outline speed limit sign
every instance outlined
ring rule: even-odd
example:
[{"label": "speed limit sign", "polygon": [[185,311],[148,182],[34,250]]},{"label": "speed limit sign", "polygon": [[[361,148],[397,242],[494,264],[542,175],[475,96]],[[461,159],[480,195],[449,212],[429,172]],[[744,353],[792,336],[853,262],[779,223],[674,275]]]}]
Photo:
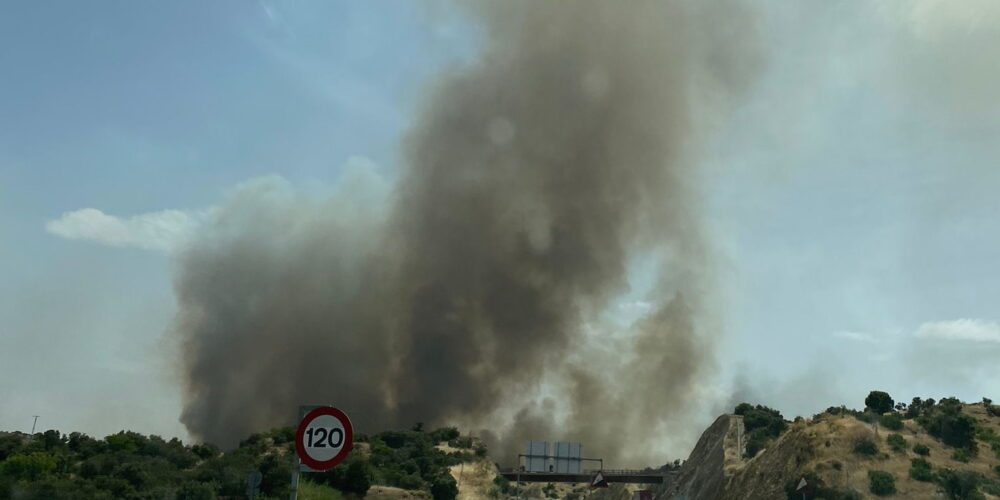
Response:
[{"label": "speed limit sign", "polygon": [[328,406],[313,408],[301,420],[297,429],[295,442],[297,455],[302,463],[312,469],[318,471],[326,470],[334,467],[346,458],[353,445],[353,429],[349,418],[344,412],[336,408]]}]

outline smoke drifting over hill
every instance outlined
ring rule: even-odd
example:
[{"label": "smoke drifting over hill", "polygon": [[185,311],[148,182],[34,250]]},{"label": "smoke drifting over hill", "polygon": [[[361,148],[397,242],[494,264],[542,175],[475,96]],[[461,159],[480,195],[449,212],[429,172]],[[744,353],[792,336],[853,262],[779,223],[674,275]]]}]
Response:
[{"label": "smoke drifting over hill", "polygon": [[[389,187],[358,162],[341,180],[337,192],[325,200],[302,196],[276,178],[241,186],[211,218],[181,257],[176,289],[180,310],[175,329],[182,340],[186,406],[181,419],[194,436],[229,445],[253,430],[290,423],[299,404],[330,402],[348,411],[362,431],[421,422],[493,429],[509,449],[527,438],[580,440],[594,455],[635,461],[655,456],[649,434],[677,427],[696,404],[697,377],[713,363],[711,256],[701,228],[694,156],[700,131],[754,72],[751,24],[735,3],[595,2],[472,3],[467,10],[484,27],[484,50],[476,62],[437,78],[403,143],[404,159],[398,182]],[[656,284],[645,299],[651,306],[645,316],[623,331],[612,332],[605,315],[628,289],[628,267],[639,257],[655,261]]]}]

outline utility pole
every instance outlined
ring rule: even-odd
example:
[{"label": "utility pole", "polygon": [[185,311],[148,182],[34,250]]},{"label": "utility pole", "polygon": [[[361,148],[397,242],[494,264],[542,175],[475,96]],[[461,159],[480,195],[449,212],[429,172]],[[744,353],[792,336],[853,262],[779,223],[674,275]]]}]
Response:
[{"label": "utility pole", "polygon": [[37,422],[37,421],[39,417],[38,415],[33,415],[34,419],[32,428],[31,433],[32,437],[34,435]]}]

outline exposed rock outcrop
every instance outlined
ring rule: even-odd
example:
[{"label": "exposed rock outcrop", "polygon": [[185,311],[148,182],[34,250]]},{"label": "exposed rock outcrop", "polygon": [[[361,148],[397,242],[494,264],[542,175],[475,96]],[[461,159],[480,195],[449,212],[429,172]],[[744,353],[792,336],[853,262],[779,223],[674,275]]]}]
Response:
[{"label": "exposed rock outcrop", "polygon": [[735,415],[722,415],[704,432],[687,460],[683,465],[677,479],[665,487],[657,496],[657,500],[685,499],[690,500],[715,500],[721,497],[731,474],[739,467],[743,448],[743,417]]}]

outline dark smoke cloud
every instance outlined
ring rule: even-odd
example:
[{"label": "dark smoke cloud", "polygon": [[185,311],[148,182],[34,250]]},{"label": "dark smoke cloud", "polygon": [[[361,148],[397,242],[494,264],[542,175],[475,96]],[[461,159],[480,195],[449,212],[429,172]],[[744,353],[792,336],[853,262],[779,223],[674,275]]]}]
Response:
[{"label": "dark smoke cloud", "polygon": [[[754,70],[749,19],[734,3],[500,2],[464,5],[485,30],[484,51],[476,62],[435,81],[404,144],[405,163],[390,195],[366,169],[345,176],[337,193],[326,200],[301,196],[274,178],[242,187],[217,211],[196,242],[182,255],[176,288],[180,306],[176,329],[183,341],[186,405],[181,419],[194,436],[230,445],[253,430],[289,423],[299,404],[332,402],[348,411],[363,431],[422,422],[490,429],[508,452],[526,439],[579,439],[589,454],[636,461],[664,454],[651,445],[650,434],[674,432],[698,405],[699,379],[712,365],[712,344],[718,324],[712,316],[711,258],[701,227],[693,158],[704,127]],[[651,254],[659,264],[657,284],[648,296],[653,312],[616,336],[602,317],[629,288],[627,268],[634,259]]]}]

